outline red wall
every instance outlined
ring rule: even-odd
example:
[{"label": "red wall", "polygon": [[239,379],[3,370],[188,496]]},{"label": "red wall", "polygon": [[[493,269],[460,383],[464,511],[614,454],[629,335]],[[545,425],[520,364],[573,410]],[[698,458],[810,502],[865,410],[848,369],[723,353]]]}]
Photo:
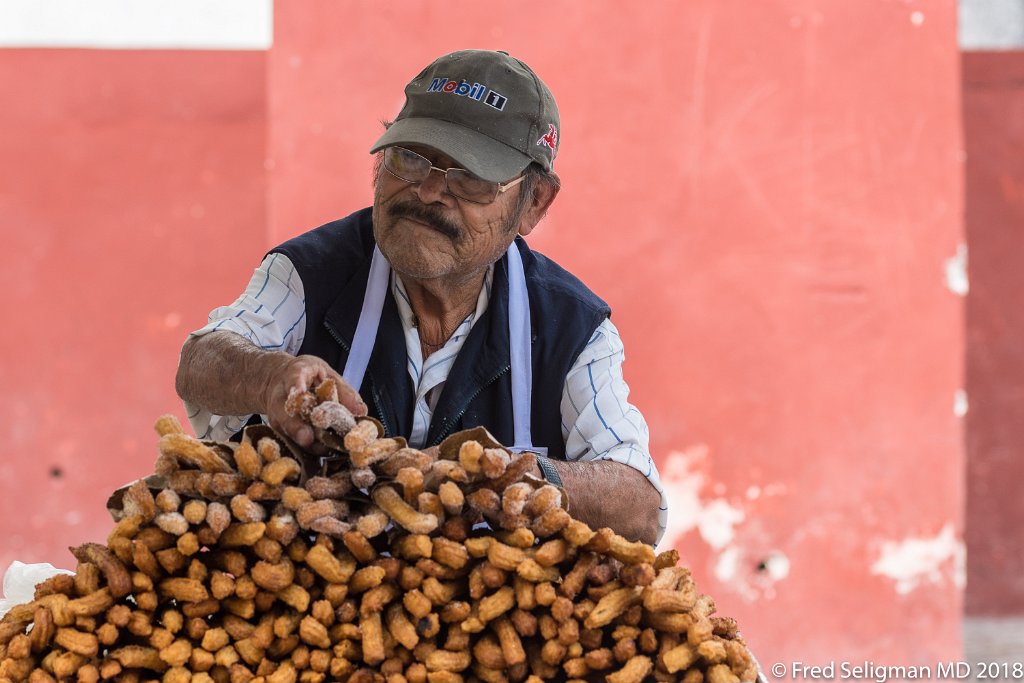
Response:
[{"label": "red wall", "polygon": [[[14,326],[24,337],[4,340],[2,433],[20,444],[4,462],[0,563],[13,558],[69,563],[61,548],[108,527],[100,509],[104,492],[148,467],[151,419],[170,406],[178,343],[214,305],[231,300],[267,246],[370,202],[369,146],[401,104],[403,84],[438,54],[465,47],[504,49],[530,63],[557,95],[564,125],[557,168],[565,184],[558,203],[530,242],[574,271],[610,302],[627,347],[626,376],[651,426],[652,447],[673,498],[673,522],[665,545],[675,544],[724,613],[736,616],[761,663],[868,659],[880,663],[932,663],[958,655],[962,557],[962,427],[951,406],[963,376],[963,301],[946,286],[943,272],[963,238],[958,54],[953,0],[917,5],[885,0],[834,2],[807,0],[649,2],[630,12],[620,3],[525,0],[510,11],[494,3],[413,1],[392,4],[318,1],[276,4],[274,48],[266,55],[206,53],[0,53],[3,75],[24,74],[24,59],[45,64],[14,82],[25,92],[22,118],[0,111],[0,146],[20,161],[18,192],[2,195],[2,215],[17,217],[19,250],[5,256],[0,272],[28,271]],[[109,103],[108,123],[80,114],[74,88],[87,103]],[[25,492],[58,492],[44,512],[25,512]],[[62,175],[75,204],[54,201],[53,173]],[[75,58],[101,64],[72,79],[63,61]],[[61,481],[46,479],[51,461],[66,468]],[[72,509],[84,520],[76,527],[59,527]],[[67,287],[75,287],[84,303],[68,305]],[[131,161],[116,164],[104,139]],[[56,108],[48,126],[37,111]]]},{"label": "red wall", "polygon": [[1024,515],[1024,499],[1020,494],[1020,483],[1024,477],[1024,460],[1020,457],[1024,438],[1024,313],[1019,296],[1024,290],[1024,231],[1024,156],[1024,52],[964,53],[963,89],[966,162],[966,222],[971,264],[971,290],[967,302],[967,387],[971,405],[967,418],[968,503],[967,508],[968,577],[965,606],[970,614],[1019,614],[1024,611],[1024,543],[1020,531]]},{"label": "red wall", "polygon": [[233,298],[253,268],[246,248],[262,248],[266,220],[263,164],[265,129],[265,53],[56,50],[1,50],[0,83],[5,84],[4,106],[0,110],[0,211],[5,247],[0,254],[0,288],[5,294],[0,357],[0,572],[14,559],[74,567],[66,547],[88,540],[105,540],[111,526],[104,501],[117,486],[151,472],[157,449],[152,423],[162,413],[184,414],[173,388],[178,352],[187,332],[203,322],[214,301]]}]

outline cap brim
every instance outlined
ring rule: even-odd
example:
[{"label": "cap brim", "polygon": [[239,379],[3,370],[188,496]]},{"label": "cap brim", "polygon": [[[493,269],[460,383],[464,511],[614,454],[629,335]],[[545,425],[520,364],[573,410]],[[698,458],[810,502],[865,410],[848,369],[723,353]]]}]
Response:
[{"label": "cap brim", "polygon": [[374,153],[391,145],[421,145],[433,148],[452,158],[461,167],[486,180],[494,182],[505,182],[521,174],[531,161],[529,157],[506,145],[476,131],[458,124],[431,118],[406,118],[394,122],[376,142],[369,152]]}]

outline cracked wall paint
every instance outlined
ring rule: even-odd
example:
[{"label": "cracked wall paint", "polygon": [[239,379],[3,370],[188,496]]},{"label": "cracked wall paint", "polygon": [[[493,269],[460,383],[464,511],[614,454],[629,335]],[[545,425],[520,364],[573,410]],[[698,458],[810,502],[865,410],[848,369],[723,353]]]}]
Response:
[{"label": "cracked wall paint", "polygon": [[745,519],[744,510],[732,505],[724,497],[702,500],[701,491],[709,479],[705,473],[708,445],[700,444],[681,452],[677,451],[669,453],[661,470],[661,477],[669,502],[669,517],[665,538],[670,543],[696,528],[700,536],[711,548],[717,551],[727,546],[734,538],[736,526]]},{"label": "cracked wall paint", "polygon": [[720,550],[731,542],[735,534],[734,527],[743,521],[745,517],[743,510],[732,506],[725,499],[719,498],[709,502],[700,510],[697,525],[701,537],[715,550]]},{"label": "cracked wall paint", "polygon": [[[763,598],[772,600],[776,595],[775,584],[787,578],[790,572],[790,560],[785,554],[777,550],[770,553],[758,562],[753,558],[746,556],[745,552],[733,544],[723,550],[718,556],[714,566],[714,574],[717,580],[728,586],[737,594],[749,603]],[[757,563],[758,571],[743,571],[742,567],[748,567]]]},{"label": "cracked wall paint", "polygon": [[969,408],[968,397],[965,389],[958,389],[954,395],[954,403],[953,412],[956,417],[964,417],[967,413]]},{"label": "cracked wall paint", "polygon": [[945,262],[945,276],[948,289],[959,296],[966,296],[969,291],[968,262],[968,246],[962,243],[958,245],[956,255]]},{"label": "cracked wall paint", "polygon": [[788,577],[790,570],[790,562],[787,556],[783,553],[779,551],[772,551],[764,561],[764,570],[767,576],[774,582],[780,581]]},{"label": "cracked wall paint", "polygon": [[[747,517],[746,511],[723,496],[726,490],[724,484],[710,482],[709,448],[704,444],[698,444],[685,450],[669,453],[661,470],[662,482],[669,500],[670,512],[665,538],[671,543],[677,542],[687,533],[696,530],[699,536],[711,549],[712,570],[716,579],[747,602],[775,598],[775,584],[789,576],[790,560],[780,551],[773,551],[766,556],[755,555],[735,542],[737,528]],[[742,498],[747,501],[754,501],[764,496],[782,495],[786,487],[780,484],[750,485]],[[709,490],[712,495],[703,497]]]},{"label": "cracked wall paint", "polygon": [[962,540],[957,537],[953,523],[949,521],[935,537],[909,537],[901,541],[884,541],[878,558],[869,568],[873,574],[887,577],[894,580],[896,593],[907,594],[925,583],[940,584],[947,578],[960,588],[965,584],[965,548]]}]

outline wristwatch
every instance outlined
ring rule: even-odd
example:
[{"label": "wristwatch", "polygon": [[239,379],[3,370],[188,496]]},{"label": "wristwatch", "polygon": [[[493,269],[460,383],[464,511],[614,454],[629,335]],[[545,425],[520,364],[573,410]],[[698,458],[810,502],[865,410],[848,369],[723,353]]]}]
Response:
[{"label": "wristwatch", "polygon": [[563,487],[563,483],[551,459],[545,456],[537,454],[536,457],[537,463],[541,470],[545,480],[558,487]]}]

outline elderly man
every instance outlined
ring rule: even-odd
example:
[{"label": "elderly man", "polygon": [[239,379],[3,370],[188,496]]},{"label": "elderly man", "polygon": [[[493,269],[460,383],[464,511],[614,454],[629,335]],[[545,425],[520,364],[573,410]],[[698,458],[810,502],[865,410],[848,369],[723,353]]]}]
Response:
[{"label": "elderly man", "polygon": [[390,434],[406,436],[412,446],[426,449],[457,430],[483,425],[505,445],[541,453],[536,474],[566,488],[574,515],[596,527],[608,525],[623,535],[653,543],[664,529],[667,507],[648,448],[648,430],[642,415],[627,402],[628,388],[622,378],[623,349],[606,304],[574,277],[547,258],[529,249],[523,239],[537,226],[559,191],[559,180],[551,168],[559,146],[559,117],[552,94],[528,66],[503,52],[467,50],[440,57],[407,85],[405,106],[370,151],[377,154],[373,206],[285,242],[269,252],[238,301],[212,311],[208,325],[192,334],[183,348],[176,384],[198,436],[226,439],[256,413],[306,448],[314,441],[310,428],[284,412],[284,401],[293,387],[307,388],[330,376],[344,388],[342,402],[357,414],[373,414]]}]

